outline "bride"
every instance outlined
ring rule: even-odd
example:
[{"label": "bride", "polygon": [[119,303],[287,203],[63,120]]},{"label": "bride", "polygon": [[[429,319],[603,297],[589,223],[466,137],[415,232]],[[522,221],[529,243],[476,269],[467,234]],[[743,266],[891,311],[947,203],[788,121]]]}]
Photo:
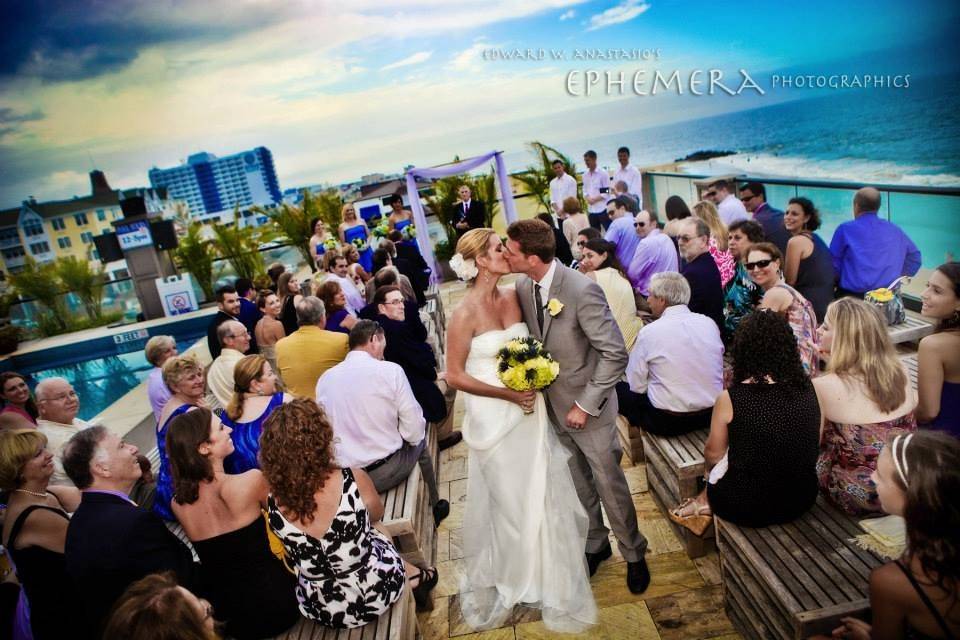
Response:
[{"label": "bride", "polygon": [[510,273],[500,238],[493,229],[473,229],[461,237],[451,265],[471,287],[450,320],[447,336],[447,381],[463,393],[466,412],[461,432],[469,448],[469,471],[463,533],[465,572],[460,594],[463,619],[476,630],[502,627],[515,605],[541,608],[544,624],[552,631],[580,632],[596,622],[597,613],[584,558],[588,519],[577,496],[568,466],[569,455],[559,442],[549,422],[542,394],[508,390],[497,377],[496,353],[509,339],[529,335],[514,290],[496,286],[501,276]]}]

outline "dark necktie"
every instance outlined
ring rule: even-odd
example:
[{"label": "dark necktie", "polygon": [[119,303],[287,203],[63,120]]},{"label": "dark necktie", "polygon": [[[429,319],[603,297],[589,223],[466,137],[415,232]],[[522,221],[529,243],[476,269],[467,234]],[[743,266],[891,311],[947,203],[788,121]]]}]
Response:
[{"label": "dark necktie", "polygon": [[541,295],[541,287],[538,283],[534,283],[535,289],[535,301],[538,326],[542,335],[544,323],[544,317],[542,300]]}]

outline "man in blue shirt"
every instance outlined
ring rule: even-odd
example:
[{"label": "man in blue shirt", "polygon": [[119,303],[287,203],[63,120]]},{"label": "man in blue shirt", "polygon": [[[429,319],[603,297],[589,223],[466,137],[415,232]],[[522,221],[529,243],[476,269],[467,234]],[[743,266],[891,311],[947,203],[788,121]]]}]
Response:
[{"label": "man in blue shirt", "polygon": [[853,199],[854,220],[843,223],[834,232],[830,246],[835,271],[838,275],[838,294],[862,297],[868,291],[887,286],[902,275],[914,276],[921,266],[921,253],[912,240],[896,225],[878,217],[877,212],[881,205],[881,194],[876,188],[864,187],[857,191]]}]

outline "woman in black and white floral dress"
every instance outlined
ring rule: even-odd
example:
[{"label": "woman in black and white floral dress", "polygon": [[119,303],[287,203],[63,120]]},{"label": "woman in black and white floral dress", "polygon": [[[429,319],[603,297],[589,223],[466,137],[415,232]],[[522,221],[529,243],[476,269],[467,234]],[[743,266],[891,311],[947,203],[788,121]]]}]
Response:
[{"label": "woman in black and white floral dress", "polygon": [[404,562],[388,537],[375,528],[383,513],[383,507],[371,480],[362,469],[338,469],[333,458],[333,430],[322,409],[312,400],[298,399],[279,407],[266,421],[261,439],[260,460],[262,470],[271,488],[268,504],[270,526],[281,540],[298,576],[297,597],[303,615],[324,625],[336,628],[354,628],[369,623],[387,611],[401,595],[408,580],[419,605],[425,604],[429,592],[437,585],[438,575],[434,568],[420,569]]}]

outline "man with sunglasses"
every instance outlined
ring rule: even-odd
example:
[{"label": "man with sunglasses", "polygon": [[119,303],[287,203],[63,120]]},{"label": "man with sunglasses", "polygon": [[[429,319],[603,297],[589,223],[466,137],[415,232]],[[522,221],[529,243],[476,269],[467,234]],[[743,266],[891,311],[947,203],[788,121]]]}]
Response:
[{"label": "man with sunglasses", "polygon": [[709,184],[704,196],[712,202],[717,205],[719,215],[724,224],[728,226],[737,220],[746,219],[750,219],[745,206],[731,191],[731,184],[725,179],[719,179]]},{"label": "man with sunglasses", "polygon": [[702,314],[714,320],[719,330],[723,330],[723,291],[719,270],[709,251],[710,229],[704,221],[694,216],[681,221],[677,238],[680,252],[685,262],[680,271],[690,284],[691,294],[688,306],[691,312]]},{"label": "man with sunglasses", "polygon": [[634,230],[633,216],[636,212],[635,203],[631,197],[626,195],[621,195],[607,203],[607,211],[611,221],[604,238],[616,246],[616,255],[621,265],[629,265],[633,257],[640,240]]},{"label": "man with sunglasses", "polygon": [[650,279],[657,273],[668,271],[678,272],[678,257],[676,249],[671,238],[660,230],[657,213],[644,210],[638,213],[634,219],[635,230],[640,242],[630,263],[626,265],[628,277],[635,290],[645,298],[649,296],[649,287]]},{"label": "man with sunglasses", "polygon": [[776,209],[767,203],[764,184],[752,181],[740,186],[739,198],[745,208],[762,227],[765,238],[776,245],[782,253],[786,254],[786,245],[790,238],[790,234],[784,226],[784,212]]}]

